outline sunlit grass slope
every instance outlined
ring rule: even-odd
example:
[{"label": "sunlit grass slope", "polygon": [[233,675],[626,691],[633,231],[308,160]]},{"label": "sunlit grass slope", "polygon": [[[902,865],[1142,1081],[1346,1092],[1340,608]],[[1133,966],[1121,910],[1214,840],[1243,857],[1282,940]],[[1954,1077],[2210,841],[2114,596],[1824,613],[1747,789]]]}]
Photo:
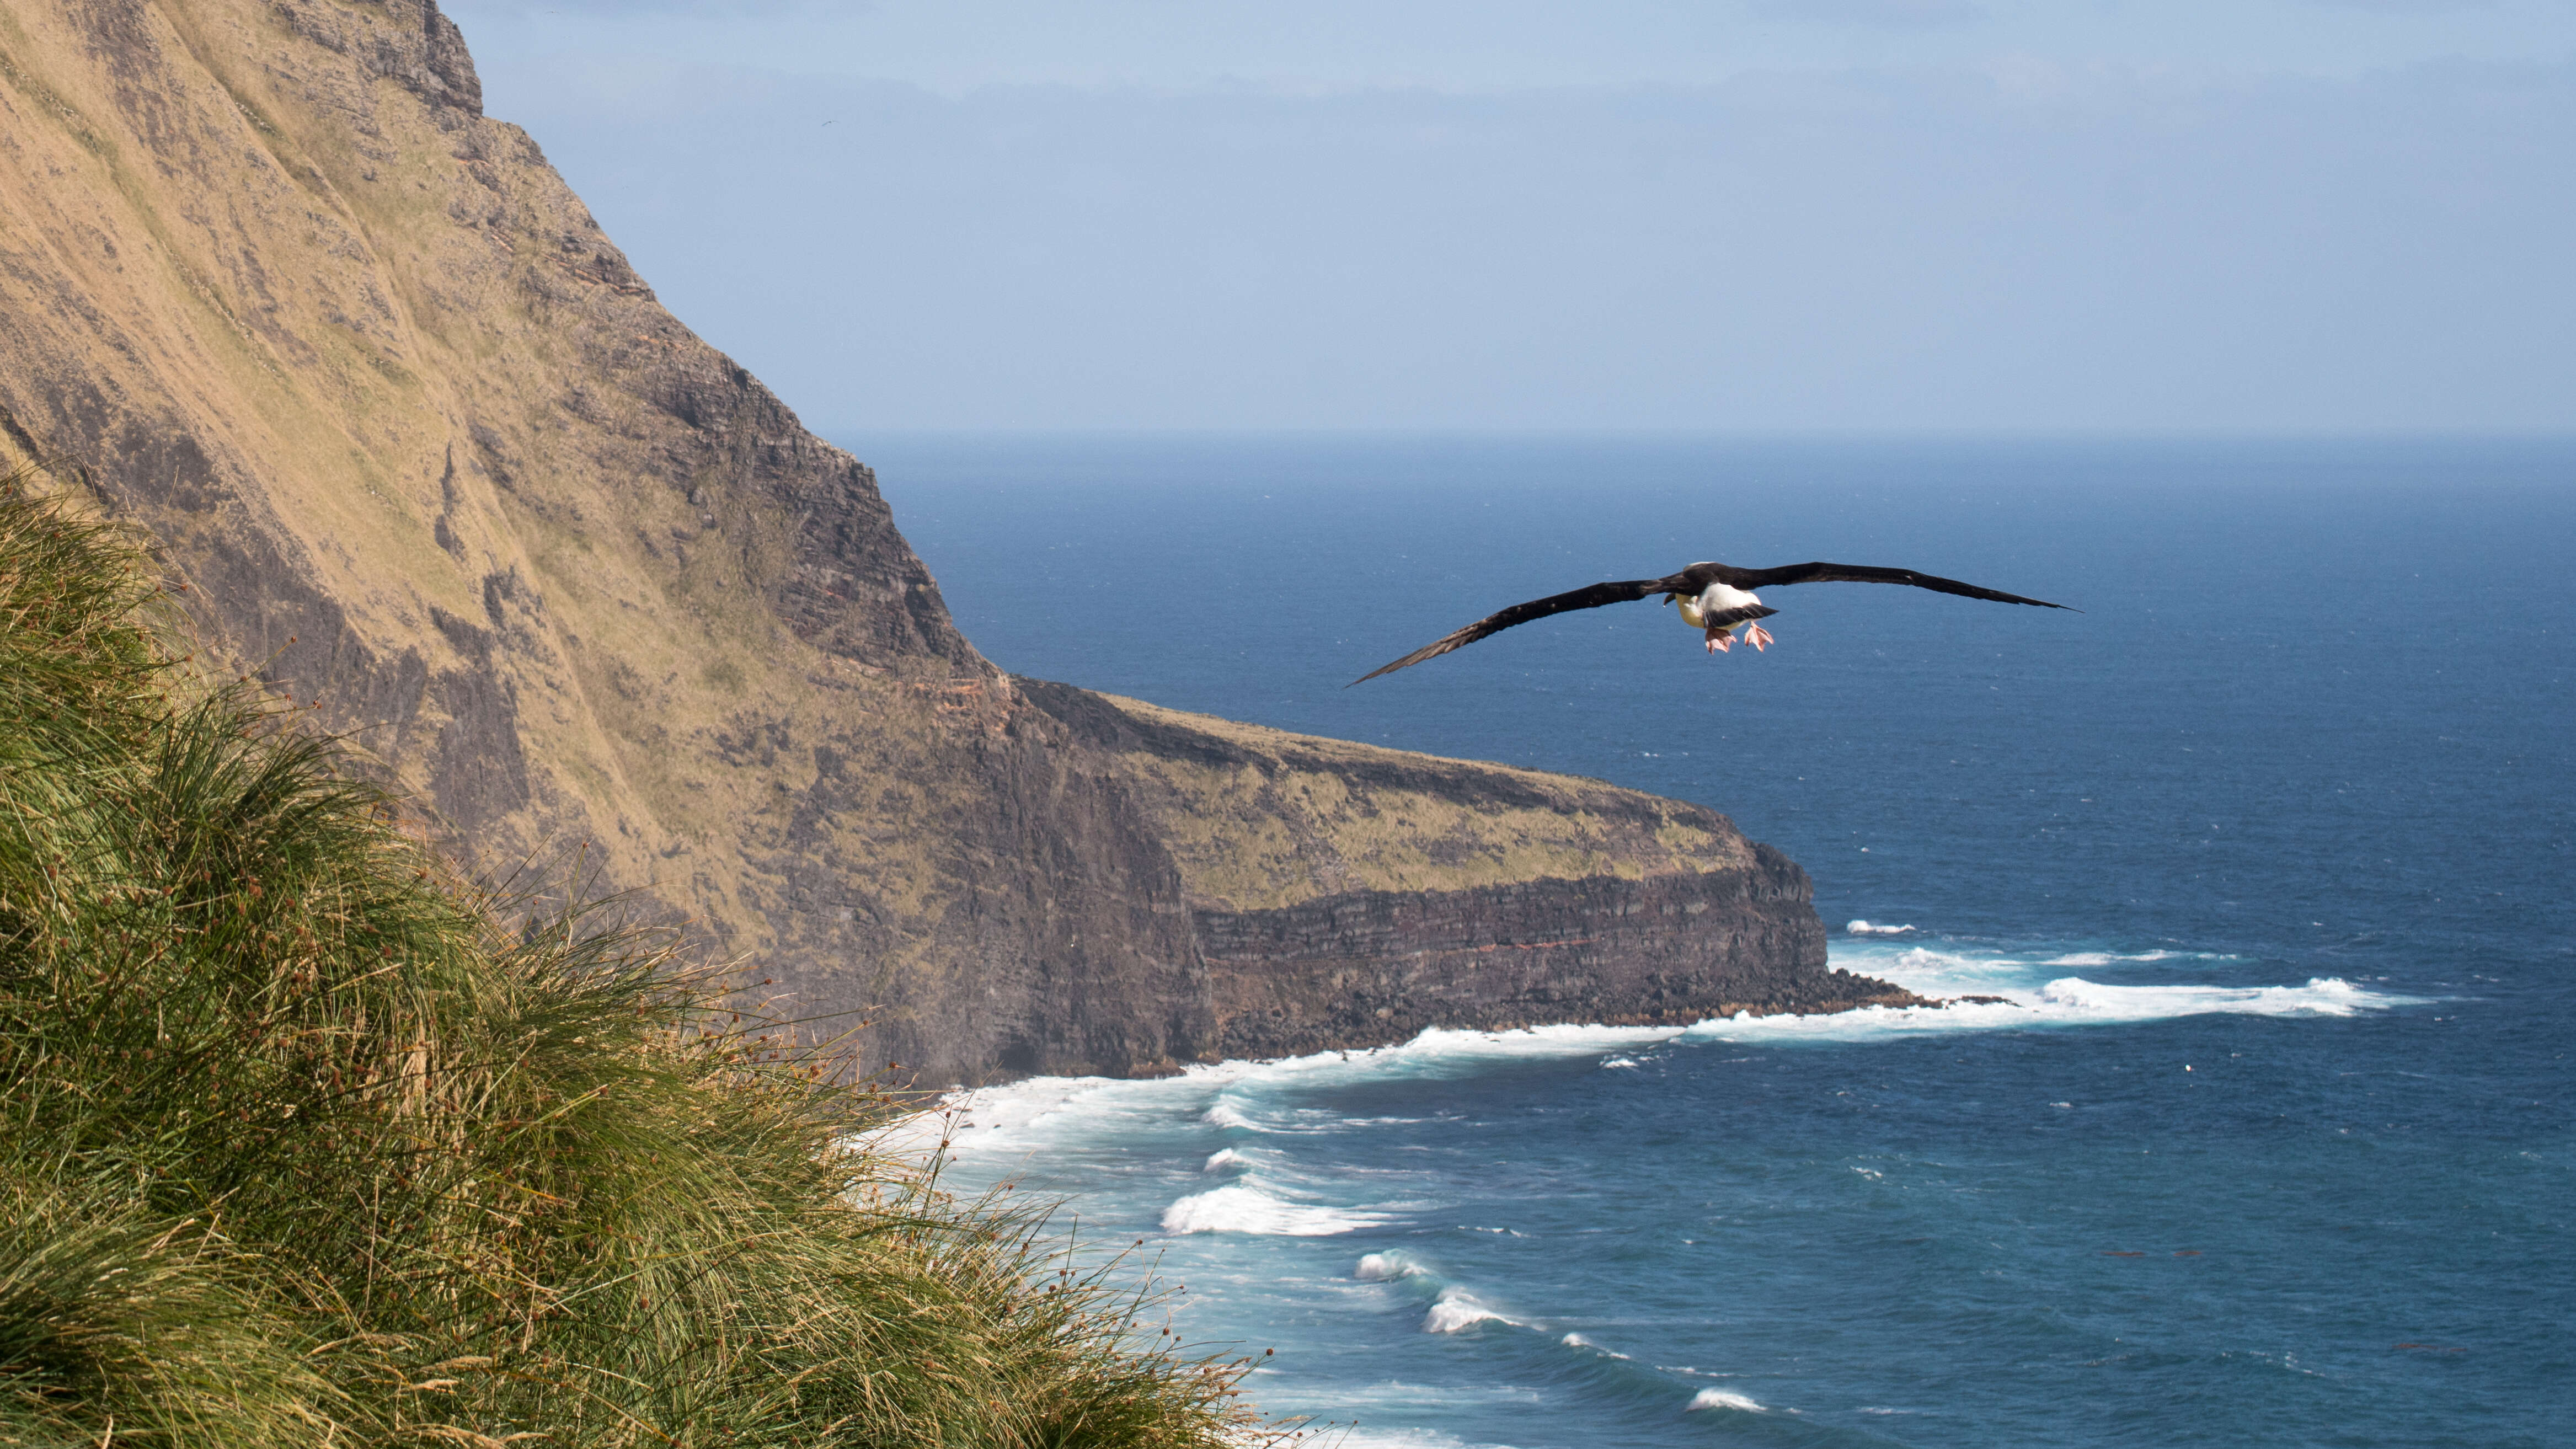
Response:
[{"label": "sunlit grass slope", "polygon": [[1236,1366],[1153,1349],[1148,1299],[1043,1257],[1032,1218],[947,1202],[912,1170],[845,1144],[885,1103],[726,1013],[663,937],[499,899],[467,884],[401,828],[395,801],[339,771],[336,747],[245,689],[203,680],[170,648],[157,575],[131,537],[28,494],[23,477],[0,484],[0,1444],[1173,1445],[1237,1443]]}]

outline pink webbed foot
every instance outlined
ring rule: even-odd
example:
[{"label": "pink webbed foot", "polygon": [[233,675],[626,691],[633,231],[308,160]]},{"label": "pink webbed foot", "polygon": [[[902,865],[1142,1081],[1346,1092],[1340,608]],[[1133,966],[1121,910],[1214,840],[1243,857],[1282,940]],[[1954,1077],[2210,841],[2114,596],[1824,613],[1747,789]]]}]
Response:
[{"label": "pink webbed foot", "polygon": [[1745,636],[1748,642],[1752,643],[1758,652],[1766,650],[1769,643],[1774,642],[1774,636],[1757,622],[1748,626]]},{"label": "pink webbed foot", "polygon": [[1711,653],[1731,652],[1732,640],[1731,636],[1723,630],[1710,630],[1706,635],[1707,650]]}]

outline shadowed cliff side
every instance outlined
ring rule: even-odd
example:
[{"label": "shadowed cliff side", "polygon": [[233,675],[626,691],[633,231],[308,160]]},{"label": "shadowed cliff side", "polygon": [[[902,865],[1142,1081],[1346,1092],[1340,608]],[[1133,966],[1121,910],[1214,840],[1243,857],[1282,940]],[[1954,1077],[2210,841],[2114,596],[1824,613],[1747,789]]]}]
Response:
[{"label": "shadowed cliff side", "polygon": [[1585,783],[1312,740],[1274,747],[1237,728],[1005,677],[962,639],[863,465],[805,431],[774,395],[668,315],[521,130],[486,117],[462,37],[428,0],[0,0],[0,424],[11,452],[63,460],[105,505],[151,528],[198,592],[211,646],[349,730],[433,811],[448,844],[487,871],[579,846],[601,878],[693,918],[803,1012],[873,1012],[872,1055],[944,1081],[1007,1071],[1152,1071],[1206,1056],[1393,1039],[1414,1027],[1817,1004],[1871,993],[1829,983],[1803,876],[1708,812]]}]

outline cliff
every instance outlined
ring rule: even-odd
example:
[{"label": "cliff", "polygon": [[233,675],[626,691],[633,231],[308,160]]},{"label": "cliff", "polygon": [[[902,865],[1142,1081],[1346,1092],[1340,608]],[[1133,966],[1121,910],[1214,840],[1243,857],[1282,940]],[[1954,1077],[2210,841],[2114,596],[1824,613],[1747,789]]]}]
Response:
[{"label": "cliff", "polygon": [[863,465],[805,431],[779,399],[671,317],[521,130],[486,117],[462,37],[429,0],[0,0],[0,451],[56,460],[107,509],[148,526],[195,589],[209,647],[345,728],[428,809],[444,842],[493,874],[576,847],[596,879],[693,918],[797,1013],[869,1013],[869,1055],[941,1081],[1012,1071],[1153,1071],[1196,1058],[1375,1043],[1427,1026],[1690,1016],[1738,1006],[1816,1008],[1887,991],[1828,972],[1804,874],[1707,811],[1580,781],[1259,731],[1003,675],[962,639]]}]

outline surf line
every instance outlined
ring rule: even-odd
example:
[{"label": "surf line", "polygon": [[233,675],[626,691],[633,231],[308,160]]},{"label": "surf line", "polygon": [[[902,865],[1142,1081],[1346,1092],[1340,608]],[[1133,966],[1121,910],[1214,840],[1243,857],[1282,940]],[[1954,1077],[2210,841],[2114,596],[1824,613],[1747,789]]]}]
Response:
[{"label": "surf line", "polygon": [[1429,1028],[1404,1042],[1373,1048],[1323,1051],[1296,1057],[1190,1065],[1174,1076],[1156,1079],[1038,1077],[992,1087],[953,1089],[931,1106],[864,1135],[875,1150],[982,1156],[1003,1148],[1022,1152],[1078,1121],[1114,1134],[1185,1109],[1219,1130],[1269,1131],[1224,1095],[1228,1089],[1330,1088],[1394,1076],[1469,1074],[1485,1064],[1518,1060],[1604,1057],[1674,1042],[1858,1044],[1941,1032],[2108,1027],[2210,1013],[2335,1018],[2423,1003],[2426,999],[2377,991],[2328,976],[2293,985],[2241,987],[2196,983],[2115,986],[2068,975],[2034,986],[1975,980],[1985,990],[1935,997],[1919,992],[1971,985],[1958,978],[2049,963],[1980,960],[1926,952],[1922,964],[1868,962],[1916,997],[1913,1005],[1876,1004],[1830,1013],[1740,1011],[1684,1025],[1554,1025],[1488,1031]]}]

